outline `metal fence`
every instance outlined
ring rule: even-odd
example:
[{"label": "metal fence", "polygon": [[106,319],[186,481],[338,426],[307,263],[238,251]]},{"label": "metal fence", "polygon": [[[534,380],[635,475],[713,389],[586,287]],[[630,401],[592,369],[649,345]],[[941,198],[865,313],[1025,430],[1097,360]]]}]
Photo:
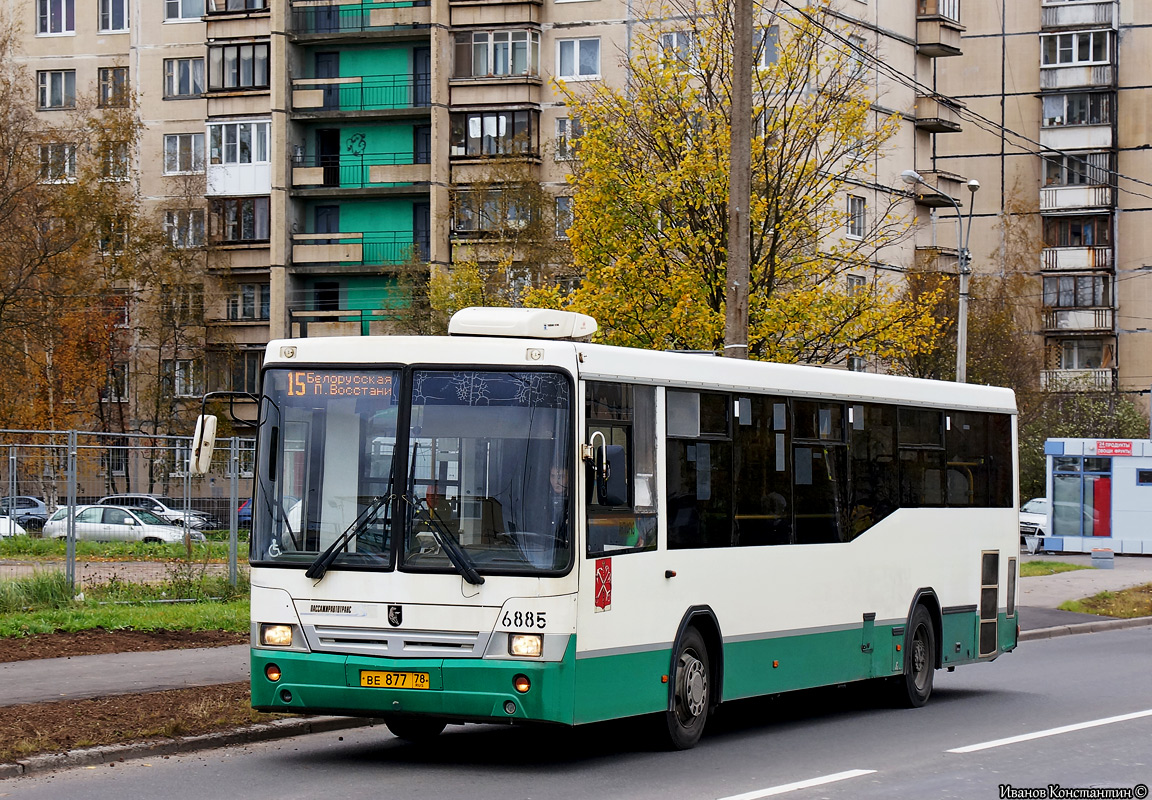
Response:
[{"label": "metal fence", "polygon": [[[64,558],[24,557],[13,547],[0,561],[0,578],[16,577],[47,569],[63,570],[74,589],[109,581],[161,583],[199,563],[204,573],[227,576],[233,586],[238,582],[242,547],[246,547],[247,525],[241,525],[239,506],[251,497],[254,441],[238,437],[218,438],[210,472],[202,477],[189,474],[190,437],[89,432],[0,430],[0,503],[31,538],[65,538]],[[84,527],[78,534],[76,519],[78,508],[108,497],[132,494],[156,495],[166,507],[179,511],[176,523],[186,534],[198,529],[208,542],[216,542],[217,557],[211,557],[208,545],[199,543],[199,536],[175,535],[185,544],[182,557],[165,560],[124,559],[122,555],[115,560],[86,546],[78,549],[77,544],[92,538],[123,540],[139,538],[139,532],[114,526],[99,532]],[[42,501],[50,520],[46,530],[36,515],[39,506],[22,497]],[[225,563],[217,558],[224,542],[228,543]]]}]

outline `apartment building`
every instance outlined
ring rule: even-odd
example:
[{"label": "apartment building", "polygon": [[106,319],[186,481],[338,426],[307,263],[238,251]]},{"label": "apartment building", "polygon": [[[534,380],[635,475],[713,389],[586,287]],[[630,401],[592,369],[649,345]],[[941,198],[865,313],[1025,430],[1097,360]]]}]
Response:
[{"label": "apartment building", "polygon": [[[1152,153],[1149,149],[1149,92],[1147,78],[1152,41],[1152,7],[1137,0],[964,0],[963,55],[939,73],[941,92],[957,98],[984,121],[964,136],[941,139],[934,160],[940,167],[981,181],[971,242],[976,270],[1019,269],[1036,276],[1032,298],[1047,356],[1040,383],[1048,390],[1127,392],[1133,400],[1152,383],[1152,264],[1149,258],[1152,230]],[[1024,248],[1005,237],[1001,208],[1036,245]]]},{"label": "apartment building", "polygon": [[[72,0],[8,1],[9,12],[24,25],[25,63],[52,99],[56,90],[93,91],[114,80],[134,91],[146,130],[135,163],[144,201],[190,249],[206,246],[204,353],[189,354],[187,393],[211,389],[255,390],[263,343],[282,336],[363,335],[385,332],[404,298],[397,285],[396,266],[409,262],[450,270],[461,249],[492,240],[516,206],[505,204],[501,220],[491,213],[492,165],[507,155],[553,196],[556,236],[563,240],[572,192],[566,181],[577,124],[552,83],[624,82],[623,60],[648,9],[628,0],[420,0],[400,2],[329,2],[325,0],[100,0],[94,5]],[[947,256],[951,221],[933,216],[959,195],[967,173],[944,158],[941,140],[963,138],[967,132],[944,80],[952,64],[962,61],[960,0],[842,0],[832,8],[838,47],[861,50],[859,65],[871,86],[877,120],[896,114],[904,120],[900,132],[844,192],[845,235],[852,239],[894,196],[915,223],[912,237],[887,245],[848,281],[895,280],[919,259]],[[790,5],[772,0],[757,25],[771,37],[788,36]],[[201,205],[175,213],[191,186],[203,196]],[[899,174],[916,169],[925,182],[911,192]],[[659,22],[675,32],[675,16]],[[474,187],[488,186],[484,200]]]}]

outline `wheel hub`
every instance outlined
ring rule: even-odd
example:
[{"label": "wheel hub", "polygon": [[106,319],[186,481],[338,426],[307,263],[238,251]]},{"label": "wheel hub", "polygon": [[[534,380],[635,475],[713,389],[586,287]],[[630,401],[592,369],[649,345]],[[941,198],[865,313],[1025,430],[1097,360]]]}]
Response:
[{"label": "wheel hub", "polygon": [[708,694],[707,675],[703,662],[689,652],[685,652],[681,658],[678,679],[678,693],[680,700],[680,705],[690,718],[695,718],[701,716],[707,708],[707,698]]}]

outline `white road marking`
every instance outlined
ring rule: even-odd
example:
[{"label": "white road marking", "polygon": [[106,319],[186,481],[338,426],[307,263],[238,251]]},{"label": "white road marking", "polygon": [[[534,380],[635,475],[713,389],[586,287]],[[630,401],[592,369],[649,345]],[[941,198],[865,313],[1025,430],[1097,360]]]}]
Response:
[{"label": "white road marking", "polygon": [[1152,709],[1094,720],[991,741],[948,750],[949,753],[969,753],[993,748],[1062,734],[1140,718],[1152,716]]},{"label": "white road marking", "polygon": [[825,776],[767,788],[724,798],[720,800],[757,800],[768,797],[775,796],[802,789],[823,785],[869,774],[873,774],[877,770],[852,770]]}]

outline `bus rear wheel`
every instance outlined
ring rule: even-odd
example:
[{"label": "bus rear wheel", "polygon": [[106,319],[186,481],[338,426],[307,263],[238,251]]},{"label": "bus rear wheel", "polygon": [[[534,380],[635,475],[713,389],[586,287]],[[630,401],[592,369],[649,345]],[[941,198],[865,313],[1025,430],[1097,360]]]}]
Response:
[{"label": "bus rear wheel", "polygon": [[385,719],[385,723],[390,732],[398,738],[417,744],[425,743],[435,739],[446,727],[446,723],[435,720],[415,717],[390,717]]},{"label": "bus rear wheel", "polygon": [[697,743],[702,733],[711,708],[711,677],[709,655],[702,636],[696,628],[689,628],[681,638],[677,652],[672,679],[672,697],[669,710],[664,713],[669,744],[676,750],[690,749]]},{"label": "bus rear wheel", "polygon": [[898,706],[910,708],[918,708],[926,704],[932,692],[935,667],[935,634],[930,614],[923,605],[917,605],[909,623],[903,675],[895,679],[894,698]]}]

